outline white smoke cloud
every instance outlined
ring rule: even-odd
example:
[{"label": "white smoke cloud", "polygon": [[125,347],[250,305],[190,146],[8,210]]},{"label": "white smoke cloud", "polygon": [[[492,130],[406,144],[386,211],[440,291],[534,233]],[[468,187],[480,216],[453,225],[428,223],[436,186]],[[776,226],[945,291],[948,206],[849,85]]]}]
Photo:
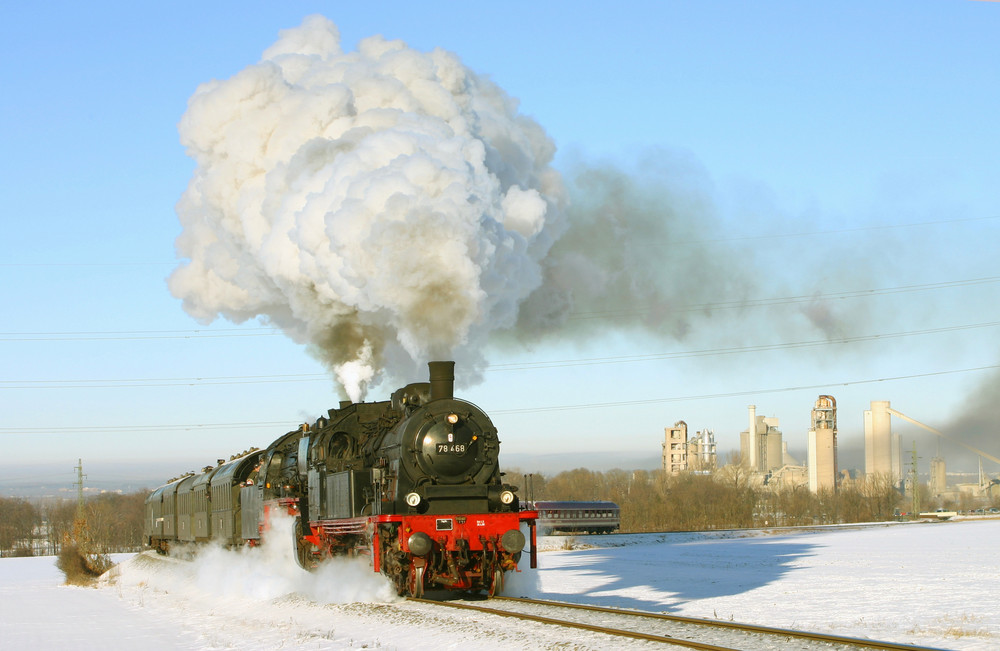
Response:
[{"label": "white smoke cloud", "polygon": [[387,366],[409,364],[414,368],[433,358],[457,359],[466,364],[482,364],[479,348],[491,331],[515,325],[519,304],[542,283],[541,261],[563,229],[563,191],[559,175],[550,167],[555,146],[536,122],[518,113],[516,103],[492,82],[464,67],[457,57],[440,49],[425,54],[377,36],[362,41],[356,52],[343,52],[335,25],[321,16],[310,16],[299,27],[284,31],[258,62],[226,80],[204,83],[195,93],[179,126],[181,140],[197,167],[176,209],[183,228],[176,244],[179,256],[187,260],[169,278],[169,288],[192,316],[207,324],[219,316],[237,323],[260,317],[278,326],[331,368],[351,398],[357,400]]}]

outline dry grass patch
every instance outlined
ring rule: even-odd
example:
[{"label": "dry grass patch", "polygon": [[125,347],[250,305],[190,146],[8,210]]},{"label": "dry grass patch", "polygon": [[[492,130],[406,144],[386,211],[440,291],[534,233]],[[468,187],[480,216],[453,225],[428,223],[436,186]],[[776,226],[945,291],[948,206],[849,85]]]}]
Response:
[{"label": "dry grass patch", "polygon": [[105,572],[111,568],[113,564],[108,556],[104,554],[87,553],[81,549],[79,545],[74,542],[67,542],[62,547],[56,563],[58,568],[63,572],[66,578],[65,583],[71,585],[87,586],[92,584]]}]

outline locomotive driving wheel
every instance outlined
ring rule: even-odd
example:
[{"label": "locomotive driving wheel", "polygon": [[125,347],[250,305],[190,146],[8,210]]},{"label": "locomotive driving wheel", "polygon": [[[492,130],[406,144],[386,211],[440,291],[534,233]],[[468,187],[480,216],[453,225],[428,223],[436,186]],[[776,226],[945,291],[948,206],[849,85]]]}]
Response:
[{"label": "locomotive driving wheel", "polygon": [[492,598],[502,592],[503,588],[504,572],[499,566],[492,571],[492,579],[488,588],[488,596]]},{"label": "locomotive driving wheel", "polygon": [[312,553],[312,545],[309,541],[305,540],[301,518],[297,516],[293,532],[293,537],[295,548],[296,560],[299,566],[308,571],[314,570],[316,566]]},{"label": "locomotive driving wheel", "polygon": [[422,598],[424,593],[424,571],[425,567],[423,565],[417,566],[415,565],[410,568],[408,580],[408,585],[410,596],[417,598]]}]

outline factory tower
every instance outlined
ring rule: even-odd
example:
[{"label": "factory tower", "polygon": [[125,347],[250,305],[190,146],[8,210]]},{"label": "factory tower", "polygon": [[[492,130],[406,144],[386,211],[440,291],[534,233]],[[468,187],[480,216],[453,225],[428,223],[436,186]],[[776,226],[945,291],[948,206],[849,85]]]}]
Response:
[{"label": "factory tower", "polygon": [[872,401],[870,410],[864,411],[865,443],[865,472],[868,477],[882,476],[890,478],[893,485],[898,486],[902,479],[901,436],[892,434],[890,422],[890,401]]},{"label": "factory tower", "polygon": [[775,417],[756,416],[756,405],[749,405],[748,410],[749,428],[740,434],[742,463],[747,466],[753,471],[764,473],[779,469],[785,464],[782,440],[782,434],[778,426],[780,421]]},{"label": "factory tower", "polygon": [[811,427],[808,434],[808,457],[809,487],[811,492],[816,493],[826,490],[836,490],[836,480],[838,471],[837,456],[837,415],[836,400],[830,395],[820,395],[816,401],[811,414]]}]

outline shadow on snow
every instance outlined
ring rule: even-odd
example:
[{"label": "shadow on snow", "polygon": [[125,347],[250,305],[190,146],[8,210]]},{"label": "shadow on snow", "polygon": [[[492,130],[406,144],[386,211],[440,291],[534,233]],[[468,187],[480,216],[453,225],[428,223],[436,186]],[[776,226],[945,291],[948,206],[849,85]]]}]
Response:
[{"label": "shadow on snow", "polygon": [[[738,539],[672,543],[668,542],[548,553],[541,556],[539,564],[544,574],[537,597],[542,598],[654,611],[673,611],[687,601],[729,596],[748,592],[778,580],[795,569],[796,559],[817,554],[816,544],[771,538],[744,538]],[[560,592],[559,586],[572,586],[576,590]]]}]

